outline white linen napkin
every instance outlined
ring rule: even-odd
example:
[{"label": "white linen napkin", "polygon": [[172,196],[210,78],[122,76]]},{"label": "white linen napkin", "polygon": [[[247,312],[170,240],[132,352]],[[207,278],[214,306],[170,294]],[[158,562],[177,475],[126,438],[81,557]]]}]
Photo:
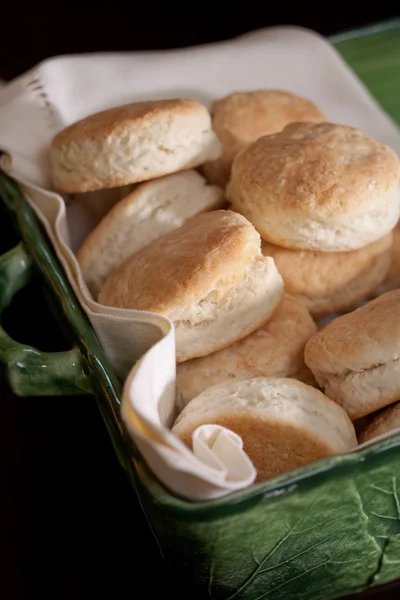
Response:
[{"label": "white linen napkin", "polygon": [[251,33],[231,41],[181,50],[133,53],[68,56],[47,60],[0,90],[0,149],[5,152],[1,166],[21,184],[26,197],[43,223],[69,279],[118,375],[126,379],[122,401],[122,415],[129,432],[149,465],[164,484],[182,497],[193,500],[204,500],[218,497],[253,483],[255,476],[254,467],[243,450],[241,439],[225,428],[205,425],[194,432],[193,453],[169,431],[175,411],[175,351],[173,325],[168,320],[155,314],[104,307],[92,299],[83,281],[74,254],[82,240],[120,196],[120,189],[77,196],[70,202],[51,190],[48,148],[53,135],[67,125],[94,112],[133,101],[171,97],[192,97],[209,105],[213,99],[231,92],[266,88],[289,90],[312,100],[323,110],[330,121],[358,127],[400,152],[400,133],[396,126],[382,110],[328,42],[313,32],[294,27],[277,27]]}]

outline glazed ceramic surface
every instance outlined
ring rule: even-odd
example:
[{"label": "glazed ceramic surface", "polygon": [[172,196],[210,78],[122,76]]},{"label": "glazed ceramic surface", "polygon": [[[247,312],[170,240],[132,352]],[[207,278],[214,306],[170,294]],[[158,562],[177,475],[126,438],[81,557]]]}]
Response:
[{"label": "glazed ceramic surface", "polygon": [[[120,385],[34,214],[13,181],[0,172],[0,193],[14,219],[22,240],[19,245],[0,258],[0,315],[16,292],[38,275],[52,291],[54,303],[69,326],[72,348],[68,352],[46,353],[16,342],[0,327],[0,363],[12,389],[19,395],[91,394],[95,396],[122,466],[129,477],[166,560],[176,573],[197,586],[207,597],[224,600],[284,600],[327,600],[400,577],[400,435],[395,436],[352,454],[324,460],[294,472],[215,501],[193,504],[174,497],[152,475],[125,432],[119,416]],[[337,36],[332,41],[387,111],[400,123],[400,21]]]}]

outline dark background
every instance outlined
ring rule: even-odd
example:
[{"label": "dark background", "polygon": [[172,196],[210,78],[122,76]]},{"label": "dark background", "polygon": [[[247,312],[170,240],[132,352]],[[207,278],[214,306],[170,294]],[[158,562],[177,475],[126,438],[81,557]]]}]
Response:
[{"label": "dark background", "polygon": [[167,48],[205,43],[230,38],[245,32],[272,25],[293,24],[311,28],[326,36],[347,29],[394,17],[399,13],[393,0],[371,0],[362,2],[337,0],[333,2],[261,0],[199,1],[172,2],[156,0],[92,2],[52,2],[32,2],[6,0],[0,12],[0,77],[9,79],[23,72],[46,57],[68,53],[111,50],[120,51]]},{"label": "dark background", "polygon": [[[14,397],[0,378],[0,596],[6,600],[112,599],[124,596],[156,598],[160,596],[194,598],[193,593],[172,579],[161,563],[150,532],[137,507],[134,495],[118,466],[94,400],[89,398],[41,398],[21,399]],[[358,8],[344,4],[281,3],[281,8],[270,2],[222,2],[187,4],[152,2],[143,7],[132,2],[92,3],[59,3],[52,9],[50,3],[20,3],[9,1],[0,10],[0,78],[9,79],[20,74],[44,58],[60,54],[91,51],[153,49],[191,45],[226,39],[251,30],[278,24],[293,24],[311,28],[325,35],[395,17],[395,2],[361,3]],[[45,350],[64,348],[54,323],[50,324],[40,287],[36,285],[20,296],[5,316],[6,328],[18,339],[35,345]],[[8,250],[15,241],[4,212],[0,212],[0,251]],[[366,595],[367,599],[399,597],[399,587],[388,586],[387,591]],[[34,309],[39,316],[32,319]]]}]

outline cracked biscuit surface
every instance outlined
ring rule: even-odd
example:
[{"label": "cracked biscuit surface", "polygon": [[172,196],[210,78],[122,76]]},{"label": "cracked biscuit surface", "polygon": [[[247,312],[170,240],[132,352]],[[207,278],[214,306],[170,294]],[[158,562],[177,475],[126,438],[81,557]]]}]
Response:
[{"label": "cracked biscuit surface", "polygon": [[108,276],[99,296],[99,303],[115,307],[153,312],[169,318],[175,325],[176,355],[178,362],[205,355],[225,347],[259,328],[271,317],[283,296],[283,282],[272,258],[263,256],[261,252],[261,239],[255,229],[243,216],[231,211],[218,210],[195,216],[179,228],[154,241],[127,259]]},{"label": "cracked biscuit surface", "polygon": [[318,383],[328,396],[340,404],[346,411],[353,421],[376,411],[400,399],[400,290],[395,290],[381,296],[352,312],[337,318],[311,338],[307,343],[305,349],[305,362],[313,373]]},{"label": "cracked biscuit surface", "polygon": [[227,189],[227,197],[233,208],[248,218],[256,228],[264,240],[286,248],[334,252],[356,250],[383,237],[394,228],[399,218],[400,208],[400,162],[394,151],[355,128],[328,123],[295,123],[287,126],[282,132],[260,138],[240,152],[233,162],[231,176]]},{"label": "cracked biscuit surface", "polygon": [[196,101],[188,99],[171,99],[165,100],[133,103],[97,113],[70,125],[54,137],[51,144],[50,153],[54,188],[64,193],[80,193],[105,188],[117,187],[144,181],[200,165],[207,161],[218,158],[221,153],[221,146],[211,128],[211,117],[206,107]]},{"label": "cracked biscuit surface", "polygon": [[172,174],[135,186],[132,192],[115,205],[103,218],[96,228],[88,235],[77,254],[77,259],[80,265],[84,279],[94,298],[97,298],[101,288],[110,272],[131,255],[163,235],[177,228],[197,214],[222,207],[224,200],[223,191],[218,187],[207,184],[205,179],[193,169]]},{"label": "cracked biscuit surface", "polygon": [[208,388],[224,381],[243,380],[258,376],[279,377],[288,377],[308,383],[313,380],[311,373],[304,365],[304,346],[308,339],[318,330],[305,305],[297,298],[285,294],[280,304],[269,321],[255,332],[226,348],[206,356],[181,363],[177,366],[176,389],[176,399],[178,407],[182,408],[192,399]]}]

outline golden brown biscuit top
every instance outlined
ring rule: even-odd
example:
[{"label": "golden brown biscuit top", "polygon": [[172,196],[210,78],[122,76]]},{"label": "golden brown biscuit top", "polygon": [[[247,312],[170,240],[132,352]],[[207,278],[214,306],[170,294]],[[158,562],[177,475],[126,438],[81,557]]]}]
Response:
[{"label": "golden brown biscuit top", "polygon": [[315,372],[339,375],[346,375],[351,371],[359,372],[374,368],[400,358],[400,290],[395,290],[380,296],[357,310],[337,318],[311,338],[307,343],[305,349],[305,362]]},{"label": "golden brown biscuit top", "polygon": [[[271,204],[278,205],[280,210],[287,210],[294,212],[313,214],[316,222],[320,216],[323,219],[343,214],[343,218],[348,218],[349,214],[360,215],[370,203],[370,199],[382,196],[398,186],[400,178],[400,163],[396,154],[387,146],[372,139],[361,131],[351,127],[326,123],[291,123],[280,133],[262,137],[251,144],[236,157],[233,166],[236,184],[240,183],[242,192],[250,195],[254,192],[253,202],[260,202],[260,198],[265,199]],[[260,190],[264,193],[261,197]]]},{"label": "golden brown biscuit top", "polygon": [[263,255],[272,257],[285,282],[285,289],[290,293],[297,294],[323,296],[333,293],[340,287],[353,281],[355,277],[368,272],[376,258],[386,253],[392,248],[394,234],[390,233],[382,238],[360,249],[349,252],[325,252],[306,250],[294,250],[283,248],[265,241],[261,242]]},{"label": "golden brown biscuit top", "polygon": [[181,227],[158,239],[127,259],[110,274],[100,294],[99,302],[107,305],[151,311],[161,314],[167,314],[173,310],[194,304],[213,292],[212,300],[217,301],[241,279],[246,268],[256,256],[260,247],[260,237],[252,225],[242,216],[231,211],[218,210],[196,216]]},{"label": "golden brown biscuit top", "polygon": [[267,90],[250,92],[234,93],[213,103],[211,109],[214,129],[221,141],[227,146],[233,145],[237,142],[251,142],[263,135],[271,134],[282,130],[290,122],[320,122],[326,119],[318,108],[310,101],[285,91]]},{"label": "golden brown biscuit top", "polygon": [[71,142],[78,142],[84,139],[102,138],[114,134],[121,135],[135,127],[140,127],[149,125],[161,117],[177,116],[188,113],[207,110],[194,100],[186,99],[167,99],[169,100],[151,101],[133,103],[96,113],[74,123],[64,129],[53,138],[52,146],[58,148]]}]

